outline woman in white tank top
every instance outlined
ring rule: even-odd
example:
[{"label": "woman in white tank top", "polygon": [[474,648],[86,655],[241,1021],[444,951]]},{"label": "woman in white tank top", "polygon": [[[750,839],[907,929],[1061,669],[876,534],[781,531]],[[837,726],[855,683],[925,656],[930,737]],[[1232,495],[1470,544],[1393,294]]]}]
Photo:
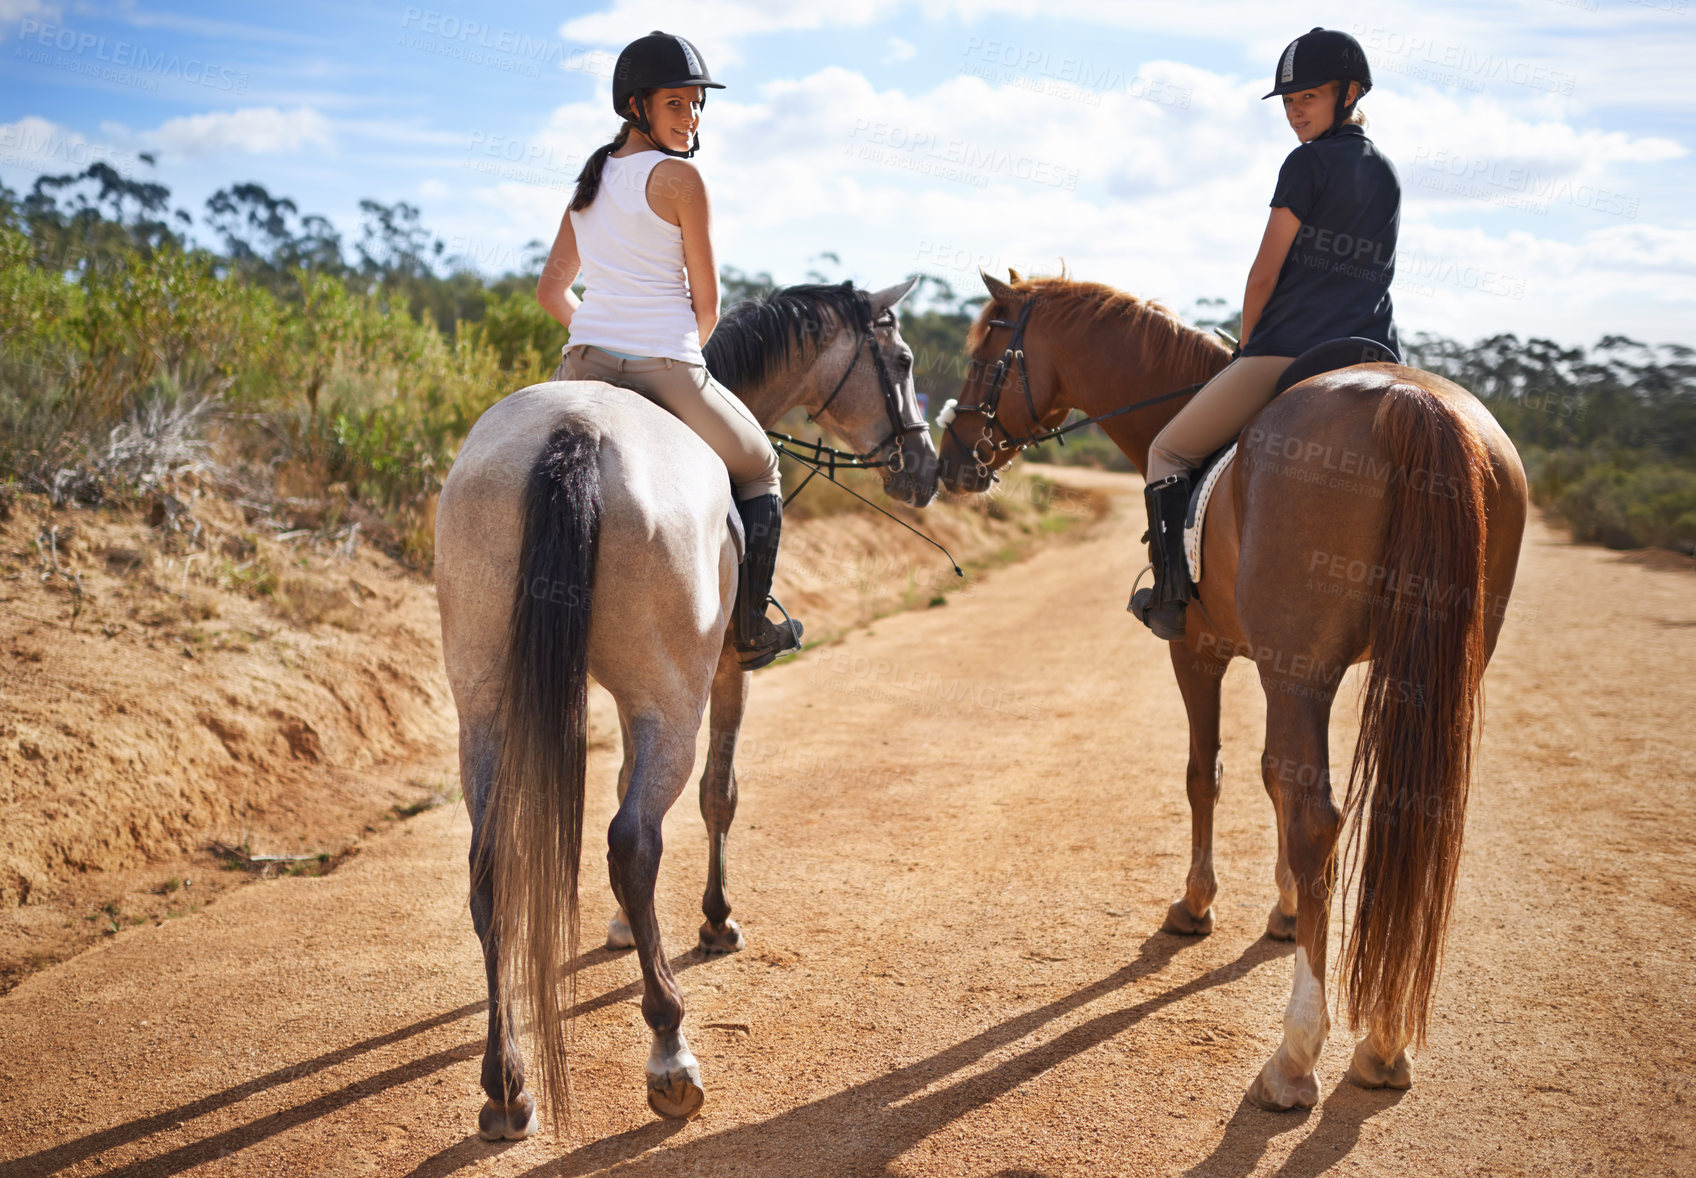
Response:
[{"label": "woman in white tank top", "polygon": [[[656,31],[624,48],[614,69],[613,104],[625,123],[616,138],[593,153],[586,163],[538,284],[538,302],[571,332],[555,380],[598,380],[637,391],[676,415],[714,449],[728,468],[747,540],[732,631],[743,666],[753,670],[800,646],[801,624],[790,619],[776,625],[766,616],[781,526],[782,500],[777,456],[758,421],[738,399],[708,374],[701,349],[717,322],[719,297],[706,186],[689,159],[700,146],[697,130],[707,87],[716,88],[695,46],[681,37]],[[570,288],[581,272],[586,289],[581,301]]]}]

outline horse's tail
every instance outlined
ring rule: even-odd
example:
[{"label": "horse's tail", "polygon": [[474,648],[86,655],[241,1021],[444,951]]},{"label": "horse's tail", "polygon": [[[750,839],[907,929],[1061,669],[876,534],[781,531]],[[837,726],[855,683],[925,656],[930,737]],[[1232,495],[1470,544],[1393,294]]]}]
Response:
[{"label": "horse's tail", "polygon": [[1410,382],[1398,382],[1388,390],[1374,417],[1374,435],[1388,447],[1391,463],[1390,507],[1382,554],[1384,592],[1375,600],[1370,623],[1370,666],[1345,808],[1355,818],[1349,845],[1350,874],[1359,875],[1357,907],[1343,953],[1351,1027],[1367,1024],[1394,1042],[1424,1042],[1460,860],[1475,726],[1482,713],[1480,687],[1484,666],[1485,489],[1493,474],[1485,442],[1471,422],[1443,398]]},{"label": "horse's tail", "polygon": [[514,993],[513,981],[521,982],[542,1092],[557,1132],[569,1119],[568,1024],[560,1000],[561,980],[569,980],[569,1002],[575,1004],[575,970],[579,929],[577,884],[582,834],[587,736],[587,673],[592,594],[602,508],[597,435],[568,424],[553,431],[531,470],[523,492],[519,579],[507,640],[504,681],[496,719],[499,753],[483,823],[493,875],[493,923],[502,993]]}]

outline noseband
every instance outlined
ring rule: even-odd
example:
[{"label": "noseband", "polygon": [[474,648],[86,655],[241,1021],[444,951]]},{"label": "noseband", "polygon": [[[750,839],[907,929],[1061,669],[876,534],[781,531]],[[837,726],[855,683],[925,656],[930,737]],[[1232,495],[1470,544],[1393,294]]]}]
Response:
[{"label": "noseband", "polygon": [[853,326],[856,333],[855,348],[846,367],[830,393],[817,409],[806,415],[811,424],[828,409],[856,370],[861,353],[869,343],[875,371],[891,431],[882,441],[864,452],[846,452],[827,447],[818,442],[807,442],[768,430],[769,435],[792,447],[803,447],[811,451],[814,463],[827,462],[831,470],[888,468],[894,474],[903,472],[905,459],[899,443],[908,435],[919,432],[928,433],[928,426],[922,416],[910,423],[905,417],[899,390],[877,344],[869,297],[864,292],[854,291],[856,312]]}]

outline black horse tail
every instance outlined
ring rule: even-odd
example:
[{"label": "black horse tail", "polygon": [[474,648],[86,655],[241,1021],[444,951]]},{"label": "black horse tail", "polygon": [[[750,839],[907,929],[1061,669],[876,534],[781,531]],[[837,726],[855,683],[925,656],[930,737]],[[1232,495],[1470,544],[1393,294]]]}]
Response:
[{"label": "black horse tail", "polygon": [[493,922],[502,992],[513,993],[513,981],[521,982],[541,1089],[557,1133],[568,1123],[570,1108],[568,1057],[569,1029],[560,1001],[561,980],[568,981],[570,1005],[575,1005],[575,961],[579,941],[578,881],[583,819],[587,733],[587,673],[592,594],[602,508],[597,435],[576,424],[556,428],[532,467],[523,494],[519,578],[507,641],[504,683],[496,717],[500,746],[484,822],[493,877]]}]

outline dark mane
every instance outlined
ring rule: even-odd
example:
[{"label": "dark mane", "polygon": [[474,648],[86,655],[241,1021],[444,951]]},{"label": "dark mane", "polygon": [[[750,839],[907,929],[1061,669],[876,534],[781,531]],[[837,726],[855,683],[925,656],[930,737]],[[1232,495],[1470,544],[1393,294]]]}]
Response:
[{"label": "dark mane", "polygon": [[[1019,280],[1011,285],[1019,295],[1039,295],[1062,321],[1081,321],[1114,326],[1132,333],[1140,340],[1145,364],[1171,366],[1172,370],[1210,375],[1223,368],[1231,352],[1215,335],[1187,325],[1172,311],[1156,301],[1142,299],[1104,284],[1074,280],[1062,273],[1059,277],[1038,277]],[[967,349],[974,352],[989,328],[989,319],[1010,314],[993,299],[987,301],[969,332]]]},{"label": "dark mane", "polygon": [[848,283],[830,285],[808,284],[785,287],[764,296],[742,301],[725,312],[703,350],[710,375],[734,392],[755,388],[789,365],[793,348],[812,349],[831,338],[838,329],[851,328],[859,314],[856,304],[861,295]]}]

